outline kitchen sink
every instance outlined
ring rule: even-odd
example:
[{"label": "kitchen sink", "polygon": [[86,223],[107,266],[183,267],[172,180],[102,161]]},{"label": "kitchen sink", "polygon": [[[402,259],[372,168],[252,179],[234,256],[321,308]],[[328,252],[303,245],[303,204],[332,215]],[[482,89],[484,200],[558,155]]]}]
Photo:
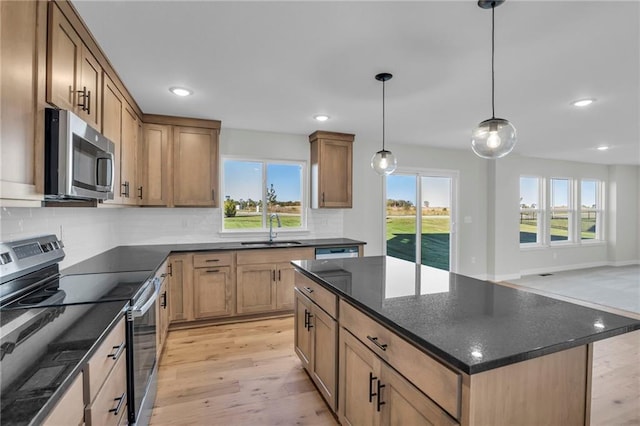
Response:
[{"label": "kitchen sink", "polygon": [[259,246],[280,247],[297,246],[303,243],[299,241],[248,241],[246,242],[241,242],[241,245],[250,246]]}]

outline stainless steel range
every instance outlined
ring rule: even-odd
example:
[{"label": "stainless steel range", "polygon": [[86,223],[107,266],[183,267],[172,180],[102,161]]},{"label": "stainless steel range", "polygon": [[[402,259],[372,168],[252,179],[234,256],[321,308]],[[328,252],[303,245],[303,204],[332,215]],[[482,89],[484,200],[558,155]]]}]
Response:
[{"label": "stainless steel range", "polygon": [[[76,342],[63,350],[51,351],[65,331],[84,320],[88,310],[99,304],[104,307],[109,304],[122,308],[121,312],[127,316],[127,394],[129,424],[146,424],[148,420],[142,413],[143,403],[151,407],[155,398],[156,346],[155,304],[161,283],[156,279],[148,279],[154,271],[119,272],[75,275],[60,275],[59,263],[65,256],[62,243],[53,234],[16,241],[0,243],[0,363],[2,378],[2,411],[0,415],[4,423],[13,418],[19,419],[27,412],[39,409],[39,405],[44,406],[66,377],[76,369],[84,354],[81,342]],[[100,336],[99,324],[95,324],[95,332]],[[27,420],[14,424],[29,424]]]}]

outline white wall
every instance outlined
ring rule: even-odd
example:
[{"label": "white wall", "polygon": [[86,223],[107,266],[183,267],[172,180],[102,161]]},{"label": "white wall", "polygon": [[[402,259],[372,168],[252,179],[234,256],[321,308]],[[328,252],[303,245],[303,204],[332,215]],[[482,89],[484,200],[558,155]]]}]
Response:
[{"label": "white wall", "polygon": [[640,216],[640,195],[640,167],[626,166],[616,165],[618,166],[609,166],[609,184],[607,189],[608,197],[608,246],[609,250],[608,259],[611,264],[622,265],[639,262],[640,257],[638,246],[640,238]]}]

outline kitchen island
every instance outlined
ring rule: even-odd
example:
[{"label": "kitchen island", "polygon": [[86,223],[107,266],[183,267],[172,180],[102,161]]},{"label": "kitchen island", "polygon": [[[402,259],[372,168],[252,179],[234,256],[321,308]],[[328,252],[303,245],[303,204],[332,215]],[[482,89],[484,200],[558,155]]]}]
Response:
[{"label": "kitchen island", "polygon": [[590,415],[592,342],[640,329],[640,321],[384,256],[353,259],[296,261],[296,350],[324,398],[337,413],[342,424],[394,424],[431,421],[436,424],[490,425],[505,424],[588,424]]}]

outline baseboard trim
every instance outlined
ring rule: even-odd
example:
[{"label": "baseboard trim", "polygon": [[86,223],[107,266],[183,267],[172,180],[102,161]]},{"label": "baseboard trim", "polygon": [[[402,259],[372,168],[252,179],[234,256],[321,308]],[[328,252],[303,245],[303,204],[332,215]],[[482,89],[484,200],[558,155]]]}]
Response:
[{"label": "baseboard trim", "polygon": [[594,262],[575,264],[552,266],[550,266],[539,268],[530,269],[521,271],[521,276],[531,275],[535,275],[543,273],[549,273],[566,271],[580,269],[585,269],[598,267],[605,266],[610,266],[610,262],[604,261],[597,261],[599,262]]},{"label": "baseboard trim", "polygon": [[618,267],[619,266],[623,266],[640,265],[640,260],[628,260],[626,261],[617,261],[609,262],[609,265]]}]

